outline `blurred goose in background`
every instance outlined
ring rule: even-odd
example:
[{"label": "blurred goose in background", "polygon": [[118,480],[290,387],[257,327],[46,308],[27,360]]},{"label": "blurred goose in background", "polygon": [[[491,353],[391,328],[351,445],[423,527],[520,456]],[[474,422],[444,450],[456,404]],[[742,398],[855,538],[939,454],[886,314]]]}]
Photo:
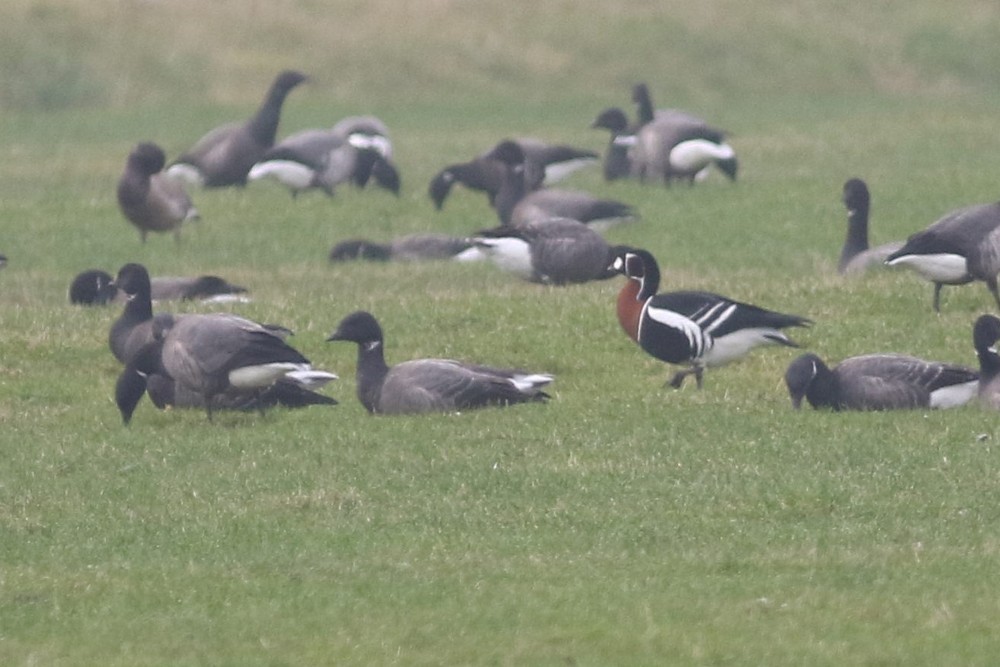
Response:
[{"label": "blurred goose in background", "polygon": [[934,284],[933,307],[937,313],[940,309],[940,292],[943,285],[961,285],[977,280],[984,281],[1000,308],[1000,295],[998,291],[997,275],[1000,270],[1000,202],[965,207],[949,213],[925,229],[910,236],[902,247],[888,256],[884,262],[890,266],[903,265]]},{"label": "blurred goose in background", "polygon": [[625,113],[622,109],[615,107],[603,110],[592,123],[591,128],[609,130],[610,136],[602,165],[602,171],[605,181],[611,181],[627,178],[632,175],[632,165],[629,150],[635,143],[635,127],[630,127]]},{"label": "blurred goose in background", "polygon": [[869,190],[864,180],[853,178],[845,182],[843,189],[843,202],[847,210],[848,218],[847,233],[838,264],[838,272],[845,275],[856,275],[875,267],[881,267],[888,256],[902,247],[902,242],[892,242],[883,244],[873,248],[869,247],[868,233],[870,204]]},{"label": "blurred goose in background", "polygon": [[635,218],[635,213],[631,206],[619,201],[599,198],[585,192],[552,188],[533,190],[527,187],[526,169],[527,165],[524,151],[518,143],[513,141],[502,141],[486,155],[504,164],[503,180],[494,200],[494,206],[501,224],[512,226],[521,226],[533,221],[552,218],[567,218],[602,227]]},{"label": "blurred goose in background", "polygon": [[119,207],[125,218],[139,230],[141,241],[145,243],[148,232],[174,232],[175,240],[180,241],[180,226],[185,222],[199,219],[199,214],[182,185],[161,173],[165,163],[165,155],[162,149],[154,143],[144,142],[137,145],[129,154],[124,171],[118,181],[116,194]]},{"label": "blurred goose in background", "polygon": [[0,254],[0,269],[6,267],[8,261],[6,256],[2,254]]},{"label": "blurred goose in background", "polygon": [[[565,145],[553,145],[530,137],[511,140],[519,146],[524,157],[521,161],[525,163],[524,186],[527,190],[533,190],[543,185],[549,185],[563,179],[580,168],[596,163],[598,155],[594,152]],[[485,192],[492,206],[504,182],[506,167],[491,155],[491,150],[467,162],[448,165],[430,181],[429,194],[437,209],[441,209],[454,184],[459,183],[470,189]]]},{"label": "blurred goose in background", "polygon": [[601,235],[583,223],[568,218],[552,218],[527,223],[518,227],[502,226],[481,232],[474,240],[485,256],[502,269],[512,273],[525,280],[541,283],[560,285],[607,279],[617,274],[611,267],[617,250],[607,244]]},{"label": "blurred goose in background", "polygon": [[[216,302],[238,301],[245,302],[249,300],[245,295],[247,288],[229,283],[225,279],[212,275],[204,275],[193,277],[155,277],[151,279],[151,301],[178,300],[198,300]],[[72,304],[83,305],[104,305],[111,302],[123,302],[126,296],[117,287],[112,276],[103,270],[91,269],[78,274],[71,283],[69,290],[69,299]]]},{"label": "blurred goose in background", "polygon": [[411,261],[444,260],[470,261],[482,258],[471,239],[433,233],[419,233],[399,237],[387,243],[379,243],[365,239],[351,239],[337,243],[329,252],[329,261],[334,262],[357,260],[388,261]]},{"label": "blurred goose in background", "polygon": [[742,358],[757,346],[777,344],[790,347],[799,347],[781,330],[793,326],[803,327],[812,324],[807,318],[771,311],[709,292],[687,291],[658,293],[660,273],[656,260],[647,250],[625,249],[615,258],[613,268],[628,279],[617,298],[617,315],[619,323],[627,335],[651,356],[671,364],[685,364],[687,368],[675,374],[668,384],[678,389],[687,375],[694,374],[700,389],[704,368],[723,365]]},{"label": "blurred goose in background", "polygon": [[678,122],[707,125],[707,121],[700,117],[679,109],[655,109],[647,83],[641,82],[634,85],[632,91],[632,100],[636,106],[636,121],[634,126],[636,130],[653,121],[666,119]]},{"label": "blurred goose in background", "polygon": [[785,372],[785,380],[794,408],[799,409],[804,398],[815,408],[830,408],[836,411],[849,410],[880,410],[957,407],[966,403],[976,395],[979,384],[979,375],[974,370],[962,366],[895,354],[874,354],[848,358],[831,369],[815,354],[805,354],[794,360]]},{"label": "blurred goose in background", "polygon": [[173,178],[201,187],[244,186],[250,170],[274,144],[280,119],[282,106],[289,91],[308,79],[303,73],[288,70],[279,74],[272,84],[254,116],[243,123],[233,123],[220,126],[202,137],[190,150],[180,156],[167,170],[167,174]]},{"label": "blurred goose in background", "polygon": [[357,393],[360,401],[370,414],[408,414],[432,412],[451,412],[484,407],[545,400],[550,397],[541,390],[555,379],[551,375],[469,364],[447,359],[421,359],[404,362],[391,367],[385,363],[383,331],[374,316],[366,311],[357,311],[345,317],[327,340],[355,342],[358,346]]},{"label": "blurred goose in background", "polygon": [[980,373],[980,382],[978,394],[980,402],[985,408],[1000,409],[1000,351],[997,344],[1000,339],[1000,318],[990,313],[979,317],[976,321],[973,328],[973,340],[979,363]]}]

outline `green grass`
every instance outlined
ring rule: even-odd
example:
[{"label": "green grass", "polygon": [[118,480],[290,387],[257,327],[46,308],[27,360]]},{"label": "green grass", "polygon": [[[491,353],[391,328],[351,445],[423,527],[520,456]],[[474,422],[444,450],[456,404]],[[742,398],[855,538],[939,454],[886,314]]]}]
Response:
[{"label": "green grass", "polygon": [[[945,290],[941,315],[930,312],[931,286],[904,272],[844,281],[833,273],[845,226],[839,188],[849,176],[866,177],[873,192],[872,241],[901,238],[955,207],[995,199],[1000,157],[996,144],[995,48],[987,37],[997,13],[990,3],[795,3],[549,3],[519,10],[475,3],[257,2],[243,22],[227,17],[239,3],[131,3],[121,6],[65,1],[6,4],[1,65],[0,251],[11,259],[0,280],[0,658],[4,665],[568,665],[987,665],[996,662],[999,602],[992,584],[1000,545],[996,415],[972,406],[952,411],[869,414],[792,413],[780,376],[795,351],[763,349],[737,365],[707,372],[703,391],[662,389],[669,372],[620,333],[611,310],[620,280],[558,289],[520,283],[489,266],[328,264],[325,253],[337,239],[362,235],[378,238],[428,229],[463,233],[494,223],[482,197],[457,189],[439,214],[425,195],[426,182],[443,165],[475,154],[504,136],[526,134],[601,149],[606,137],[586,128],[601,107],[627,104],[630,83],[648,79],[658,105],[688,107],[731,129],[744,169],[737,185],[714,180],[694,189],[603,183],[597,171],[576,174],[568,185],[633,202],[643,220],[608,232],[610,240],[648,246],[663,265],[665,288],[707,288],[813,318],[817,325],[795,337],[829,361],[884,349],[973,365],[971,322],[994,305],[982,284]],[[79,309],[66,303],[68,282],[82,268],[115,268],[139,260],[155,274],[214,272],[251,287],[254,301],[235,311],[295,328],[294,344],[319,366],[339,373],[336,408],[245,415],[159,412],[145,401],[126,430],[111,399],[118,368],[105,343],[116,309]],[[348,113],[376,112],[392,127],[405,186],[401,198],[344,188],[333,201],[319,195],[292,200],[276,186],[192,193],[205,219],[184,231],[182,244],[156,236],[143,246],[116,209],[113,186],[131,145],[152,138],[174,155],[212,125],[249,114],[276,69],[299,66],[317,79],[288,97],[281,132],[330,124]],[[371,419],[353,396],[354,348],[323,341],[344,314],[369,308],[384,322],[389,361],[441,355],[548,371],[557,374],[551,403],[454,415]]]}]

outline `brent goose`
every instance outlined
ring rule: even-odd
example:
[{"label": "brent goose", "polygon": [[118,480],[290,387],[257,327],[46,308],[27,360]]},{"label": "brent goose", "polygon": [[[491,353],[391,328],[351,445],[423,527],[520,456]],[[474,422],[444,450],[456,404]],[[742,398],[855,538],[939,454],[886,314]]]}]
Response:
[{"label": "brent goose", "polygon": [[167,170],[167,174],[194,185],[207,187],[240,186],[245,185],[251,168],[275,142],[282,106],[287,95],[292,89],[308,79],[304,74],[294,71],[284,71],[277,76],[254,116],[245,122],[227,124],[214,129],[204,136],[188,151],[179,157]]},{"label": "brent goose", "polygon": [[631,152],[634,168],[640,180],[659,178],[668,186],[675,180],[685,180],[691,184],[702,178],[709,166],[714,164],[731,180],[736,181],[738,162],[734,149],[726,142],[722,131],[707,125],[669,117],[657,118],[641,127],[636,134],[635,145]]},{"label": "brent goose", "polygon": [[590,126],[594,129],[605,129],[609,131],[610,136],[602,165],[604,180],[609,181],[623,179],[632,175],[632,165],[629,153],[630,149],[635,143],[635,132],[637,128],[630,127],[625,113],[621,108],[614,107],[602,110]]},{"label": "brent goose", "polygon": [[431,412],[445,412],[534,401],[543,401],[549,397],[541,389],[555,379],[551,375],[462,363],[446,359],[421,359],[404,362],[391,367],[385,363],[383,331],[374,316],[366,311],[357,311],[345,317],[327,340],[355,342],[358,346],[357,379],[357,396],[370,414],[407,414]]},{"label": "brent goose", "polygon": [[[152,301],[181,300],[225,301],[239,300],[245,301],[246,288],[232,284],[221,277],[210,275],[191,277],[155,277],[151,279],[151,297]],[[79,273],[71,283],[69,291],[70,302],[79,305],[104,305],[113,301],[125,300],[124,294],[117,288],[111,275],[103,270],[91,269]]]},{"label": "brent goose", "polygon": [[581,222],[566,218],[550,218],[533,221],[517,227],[503,226],[481,232],[475,239],[476,244],[486,256],[501,268],[532,282],[560,285],[607,279],[617,274],[610,266],[618,249],[610,246],[599,233]]},{"label": "brent goose", "polygon": [[702,384],[704,368],[723,365],[741,358],[758,346],[773,344],[799,347],[780,330],[791,326],[808,326],[812,322],[803,317],[775,312],[708,292],[682,291],[657,294],[660,278],[659,266],[650,252],[639,249],[626,249],[615,258],[613,268],[628,279],[617,298],[617,319],[627,335],[651,356],[671,364],[686,364],[688,368],[676,373],[669,383],[674,388],[679,388],[687,375],[694,374],[699,388]]},{"label": "brent goose", "polygon": [[[293,380],[282,378],[269,387],[260,392],[249,395],[244,392],[228,391],[215,397],[213,401],[213,409],[220,410],[259,411],[278,406],[289,408],[300,408],[312,405],[338,405],[336,399],[314,391]],[[159,409],[176,408],[205,409],[204,396],[162,374],[152,374],[147,377],[146,391],[153,404]]]},{"label": "brent goose", "polygon": [[355,260],[390,261],[414,261],[455,259],[460,261],[470,259],[467,251],[474,248],[474,242],[468,238],[432,233],[417,233],[396,238],[388,243],[379,243],[365,239],[351,239],[337,243],[329,252],[329,261],[334,262]]},{"label": "brent goose", "polygon": [[943,285],[961,285],[977,280],[984,281],[1000,308],[1000,292],[998,292],[997,275],[1000,270],[1000,202],[965,207],[949,213],[925,229],[910,236],[903,247],[888,256],[884,262],[891,266],[899,265],[906,266],[934,284],[933,307],[935,311],[940,311],[940,292]]},{"label": "brent goose", "polygon": [[868,232],[870,205],[869,189],[862,179],[852,178],[844,183],[842,200],[847,210],[848,218],[847,232],[838,264],[838,273],[846,275],[859,274],[873,267],[882,266],[888,256],[902,247],[902,242],[889,242],[873,248],[869,246]]},{"label": "brent goose", "polygon": [[6,266],[8,261],[6,256],[2,254],[0,254],[0,268],[4,268]]},{"label": "brent goose", "polygon": [[994,409],[1000,409],[1000,354],[997,343],[1000,338],[1000,318],[988,313],[979,317],[974,324],[973,333],[973,340],[980,367],[980,377],[979,398],[982,406]]},{"label": "brent goose", "polygon": [[976,395],[979,375],[973,370],[962,366],[895,354],[876,354],[853,357],[844,360],[830,370],[816,354],[805,354],[794,360],[785,372],[785,380],[794,408],[799,409],[804,398],[815,408],[830,408],[836,411],[847,410],[880,410],[926,408],[948,408],[963,405]]},{"label": "brent goose", "polygon": [[117,184],[117,201],[123,216],[139,230],[141,240],[145,243],[148,232],[173,232],[179,242],[181,225],[186,221],[199,219],[198,212],[181,184],[163,174],[162,170],[165,164],[165,155],[162,149],[154,143],[144,142],[137,145],[129,154],[124,171]]}]

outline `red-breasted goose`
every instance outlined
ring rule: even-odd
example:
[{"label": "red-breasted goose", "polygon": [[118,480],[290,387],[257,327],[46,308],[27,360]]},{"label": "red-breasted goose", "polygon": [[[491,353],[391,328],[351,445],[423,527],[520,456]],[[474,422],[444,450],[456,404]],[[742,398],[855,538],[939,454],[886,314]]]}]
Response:
[{"label": "red-breasted goose", "polygon": [[327,340],[355,342],[358,346],[357,392],[360,402],[371,414],[408,414],[432,412],[451,412],[484,407],[545,400],[549,397],[541,390],[555,379],[551,375],[477,365],[446,359],[421,359],[404,362],[391,367],[387,365],[384,356],[384,341],[382,329],[373,315],[364,311],[357,311],[345,317]]},{"label": "red-breasted goose", "polygon": [[853,177],[844,183],[842,200],[847,210],[848,220],[846,236],[838,263],[838,272],[845,275],[854,275],[862,273],[872,268],[884,266],[884,261],[888,256],[902,247],[903,242],[890,242],[874,247],[869,247],[869,233],[870,193],[865,181]]},{"label": "red-breasted goose", "polygon": [[984,407],[995,409],[1000,409],[1000,350],[998,350],[998,341],[1000,341],[1000,318],[990,313],[979,317],[976,321],[973,328],[973,340],[979,363],[980,371],[979,400]]},{"label": "red-breasted goose", "polygon": [[329,261],[334,262],[357,260],[386,261],[467,260],[482,258],[467,256],[467,251],[475,248],[472,239],[433,233],[417,233],[396,238],[387,243],[380,243],[364,239],[351,239],[337,243],[329,252]]},{"label": "red-breasted goose", "polygon": [[254,116],[245,122],[227,124],[214,129],[204,136],[188,151],[179,157],[167,170],[168,175],[198,186],[210,187],[241,186],[246,184],[248,173],[253,166],[274,143],[284,101],[289,92],[308,78],[304,74],[294,71],[284,71],[277,76]]},{"label": "red-breasted goose", "polygon": [[962,366],[895,354],[876,354],[853,357],[843,360],[831,370],[816,354],[805,354],[794,360],[785,372],[785,380],[794,408],[799,409],[804,398],[815,408],[829,408],[836,411],[849,410],[881,410],[955,407],[965,404],[975,396],[979,384],[977,371]]},{"label": "red-breasted goose", "polygon": [[961,285],[977,280],[984,281],[1000,308],[997,276],[1000,271],[1000,202],[965,207],[949,213],[925,229],[910,236],[903,247],[888,256],[884,262],[891,266],[906,266],[934,284],[933,307],[935,311],[940,311],[940,292],[943,285]]},{"label": "red-breasted goose", "polygon": [[176,240],[180,241],[180,230],[183,223],[200,218],[198,212],[181,184],[163,174],[162,170],[165,164],[165,155],[162,149],[154,143],[144,142],[137,145],[129,154],[124,171],[118,181],[116,194],[119,207],[124,217],[139,230],[141,240],[145,243],[148,232],[173,232]]},{"label": "red-breasted goose", "polygon": [[619,323],[628,336],[650,355],[667,363],[688,365],[687,369],[675,373],[669,385],[679,388],[687,375],[694,374],[700,388],[705,367],[720,366],[739,359],[758,346],[776,344],[792,347],[799,347],[780,330],[794,326],[808,326],[812,322],[806,318],[768,310],[712,293],[693,291],[680,291],[657,294],[660,278],[659,266],[650,252],[639,249],[626,249],[615,258],[613,268],[628,279],[617,298],[617,315]]}]

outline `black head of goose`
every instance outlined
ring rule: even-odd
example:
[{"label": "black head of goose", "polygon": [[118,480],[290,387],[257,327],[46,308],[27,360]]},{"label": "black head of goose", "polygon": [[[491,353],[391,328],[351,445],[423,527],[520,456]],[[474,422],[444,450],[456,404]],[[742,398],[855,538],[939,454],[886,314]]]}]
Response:
[{"label": "black head of goose", "polygon": [[365,239],[353,239],[340,242],[331,249],[328,257],[331,262],[358,260],[383,261],[416,261],[456,259],[460,261],[465,258],[459,257],[474,246],[472,239],[433,233],[417,233],[397,238],[388,243],[379,243]]},{"label": "black head of goose", "polygon": [[742,358],[758,346],[776,344],[791,347],[799,347],[781,329],[808,326],[812,323],[808,318],[768,310],[709,292],[683,291],[659,293],[660,271],[655,258],[647,250],[628,248],[621,251],[614,260],[613,268],[628,279],[619,294],[616,307],[618,320],[624,332],[648,354],[667,363],[689,366],[674,375],[669,384],[678,389],[687,375],[694,374],[700,388],[704,368],[723,365]]},{"label": "black head of goose", "polygon": [[307,358],[285,342],[285,332],[231,314],[188,314],[178,318],[170,318],[165,325],[153,321],[151,340],[129,358],[116,386],[116,400],[125,423],[129,422],[136,406],[147,389],[148,377],[162,374],[177,383],[175,389],[199,395],[210,420],[214,409],[227,406],[215,400],[220,396],[234,396],[244,393],[248,400],[258,397],[280,380],[287,379],[310,389],[318,387],[335,378],[334,374],[313,369]]},{"label": "black head of goose", "polygon": [[882,265],[888,256],[903,246],[901,242],[890,242],[873,248],[869,246],[869,234],[870,192],[865,182],[857,178],[852,178],[844,183],[842,200],[847,210],[848,220],[847,233],[838,263],[838,272],[845,275],[859,274],[871,268]]},{"label": "black head of goose", "polygon": [[611,133],[602,166],[604,178],[607,182],[626,178],[630,176],[632,172],[631,160],[629,154],[629,149],[635,142],[634,129],[629,127],[628,121],[625,113],[622,109],[615,107],[602,110],[591,125],[591,129],[605,129]]},{"label": "black head of goose", "polygon": [[984,281],[1000,308],[997,276],[1000,271],[1000,202],[962,207],[946,215],[925,229],[910,236],[900,249],[890,254],[884,262],[891,266],[906,266],[934,284],[933,307],[935,311],[940,311],[940,292],[943,285],[961,285],[977,280]]},{"label": "black head of goose", "polygon": [[148,232],[172,232],[178,242],[181,226],[184,222],[199,219],[198,212],[181,184],[161,173],[165,162],[165,155],[162,149],[154,143],[144,142],[137,145],[130,153],[127,159],[125,169],[118,182],[116,194],[119,207],[124,217],[139,230],[141,240],[145,243]]},{"label": "black head of goose", "polygon": [[600,234],[581,222],[566,218],[549,218],[530,222],[517,227],[503,226],[480,232],[475,239],[475,243],[489,259],[502,269],[512,273],[525,280],[546,284],[561,285],[608,279],[616,274],[611,265],[619,248],[610,247]]},{"label": "black head of goose", "polygon": [[364,311],[357,311],[345,317],[327,340],[353,342],[358,345],[357,392],[360,402],[371,414],[410,414],[432,412],[447,412],[544,400],[549,397],[541,390],[553,380],[552,375],[527,372],[513,369],[502,369],[444,359],[421,359],[404,362],[391,367],[385,363],[383,331],[374,316]]},{"label": "black head of goose", "polygon": [[109,346],[116,359],[122,363],[126,363],[143,347],[154,340],[153,327],[152,292],[150,279],[147,269],[140,264],[130,263],[120,268],[112,286],[124,295],[125,303],[122,313],[111,326],[109,333]]},{"label": "black head of goose", "polygon": [[794,360],[785,372],[785,380],[794,408],[799,409],[804,398],[815,408],[829,408],[835,411],[852,410],[866,411],[879,410],[933,408],[948,408],[963,405],[974,397],[979,386],[978,375],[974,370],[962,366],[895,354],[876,354],[853,357],[844,360],[831,370],[816,354],[805,354]]},{"label": "black head of goose", "polygon": [[979,363],[980,371],[979,400],[983,406],[993,409],[1000,409],[1000,351],[997,344],[1000,339],[1000,318],[990,314],[979,316],[973,327],[973,340]]},{"label": "black head of goose", "polygon": [[[245,299],[246,288],[229,282],[221,277],[212,275],[203,275],[192,277],[155,277],[150,279],[151,289],[151,301],[180,300],[228,301]],[[75,276],[69,288],[69,299],[72,304],[81,305],[105,305],[112,302],[125,302],[125,295],[117,286],[113,277],[105,271],[97,269],[91,269],[82,272]]]},{"label": "black head of goose", "polygon": [[282,106],[289,92],[308,78],[298,71],[287,70],[279,74],[273,82],[256,113],[248,121],[220,126],[202,137],[191,149],[179,157],[166,172],[171,176],[199,186],[209,187],[241,186],[246,184],[248,173],[253,166],[275,142]]},{"label": "black head of goose", "polygon": [[483,156],[479,156],[469,161],[447,165],[435,175],[429,183],[428,194],[434,203],[436,209],[441,210],[453,186],[457,183],[462,185],[471,190],[485,192],[492,206],[504,179],[505,167],[496,160]]},{"label": "black head of goose", "polygon": [[95,305],[106,305],[114,300],[119,292],[114,283],[114,278],[106,271],[91,268],[76,275],[71,283],[69,290],[69,299],[71,304],[88,306]]}]

